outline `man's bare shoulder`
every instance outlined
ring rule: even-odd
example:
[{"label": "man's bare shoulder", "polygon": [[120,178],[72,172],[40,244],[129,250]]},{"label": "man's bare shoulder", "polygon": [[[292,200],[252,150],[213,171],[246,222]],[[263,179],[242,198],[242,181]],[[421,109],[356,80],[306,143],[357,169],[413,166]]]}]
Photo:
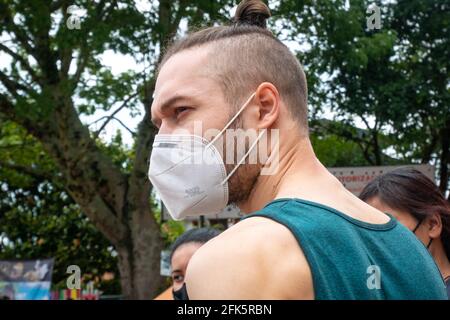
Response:
[{"label": "man's bare shoulder", "polygon": [[269,219],[258,217],[243,220],[200,248],[191,259],[187,272],[186,280],[189,296],[194,299],[302,299],[313,298],[312,282],[311,273],[307,262],[296,240],[287,228]]}]

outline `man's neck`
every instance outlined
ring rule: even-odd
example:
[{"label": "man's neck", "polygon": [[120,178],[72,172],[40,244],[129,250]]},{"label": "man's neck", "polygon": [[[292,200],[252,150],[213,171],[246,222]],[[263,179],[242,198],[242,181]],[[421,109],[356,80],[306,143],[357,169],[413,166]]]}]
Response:
[{"label": "man's neck", "polygon": [[316,180],[328,175],[328,172],[318,160],[315,155],[308,137],[300,138],[292,136],[280,137],[280,142],[279,151],[279,159],[278,168],[274,174],[270,175],[263,175],[259,176],[252,191],[247,199],[239,204],[240,209],[247,214],[258,210],[262,208],[268,203],[278,198],[289,197],[300,197],[304,192],[301,186],[306,186],[308,179],[312,178]]}]

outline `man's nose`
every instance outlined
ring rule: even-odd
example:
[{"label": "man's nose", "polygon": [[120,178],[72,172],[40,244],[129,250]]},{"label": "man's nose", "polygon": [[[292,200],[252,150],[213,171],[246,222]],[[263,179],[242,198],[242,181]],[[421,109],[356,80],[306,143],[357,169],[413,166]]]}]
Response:
[{"label": "man's nose", "polygon": [[172,126],[166,121],[162,121],[160,126],[159,129],[158,134],[171,134],[174,130],[173,126]]}]

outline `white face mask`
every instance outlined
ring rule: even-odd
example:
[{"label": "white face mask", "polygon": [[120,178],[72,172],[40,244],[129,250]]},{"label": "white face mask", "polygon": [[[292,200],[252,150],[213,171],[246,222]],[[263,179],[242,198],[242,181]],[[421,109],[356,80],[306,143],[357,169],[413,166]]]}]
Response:
[{"label": "white face mask", "polygon": [[220,153],[214,145],[214,143],[236,119],[253,98],[255,94],[252,95],[225,127],[211,142],[197,135],[191,135],[159,134],[155,136],[148,175],[153,186],[159,194],[170,214],[175,220],[181,220],[188,216],[196,216],[220,213],[226,207],[229,198],[228,189],[228,180],[237,169],[245,160],[262,136],[265,131],[262,131],[246,153],[227,176],[225,165]]}]

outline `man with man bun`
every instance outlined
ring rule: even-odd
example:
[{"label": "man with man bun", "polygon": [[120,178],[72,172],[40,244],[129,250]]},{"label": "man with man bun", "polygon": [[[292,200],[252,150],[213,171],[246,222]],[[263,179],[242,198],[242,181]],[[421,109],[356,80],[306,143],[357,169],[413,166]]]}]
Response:
[{"label": "man with man bun", "polygon": [[[392,217],[373,208],[350,193],[316,158],[308,134],[307,81],[301,65],[289,49],[266,28],[266,21],[270,16],[270,10],[261,0],[241,1],[231,25],[210,27],[190,34],[174,43],[166,50],[159,69],[151,111],[153,123],[160,129],[154,143],[150,164],[149,177],[173,217],[179,219],[196,214],[217,213],[228,204],[236,203],[246,215],[244,219],[204,245],[194,254],[188,266],[184,289],[190,299],[446,299],[445,287],[437,268],[424,246],[404,227]],[[257,134],[245,146],[245,155],[236,151],[234,164],[227,163],[217,150],[225,145],[225,153],[230,152],[224,132],[231,129],[252,130]],[[278,154],[278,166],[272,174],[262,174],[267,162],[248,163],[252,153],[267,144],[270,156]],[[199,122],[204,130],[216,129],[220,132],[214,137],[200,136],[194,130]],[[275,146],[267,142],[276,130],[279,143]],[[200,151],[205,156],[200,161],[191,161]]]}]

